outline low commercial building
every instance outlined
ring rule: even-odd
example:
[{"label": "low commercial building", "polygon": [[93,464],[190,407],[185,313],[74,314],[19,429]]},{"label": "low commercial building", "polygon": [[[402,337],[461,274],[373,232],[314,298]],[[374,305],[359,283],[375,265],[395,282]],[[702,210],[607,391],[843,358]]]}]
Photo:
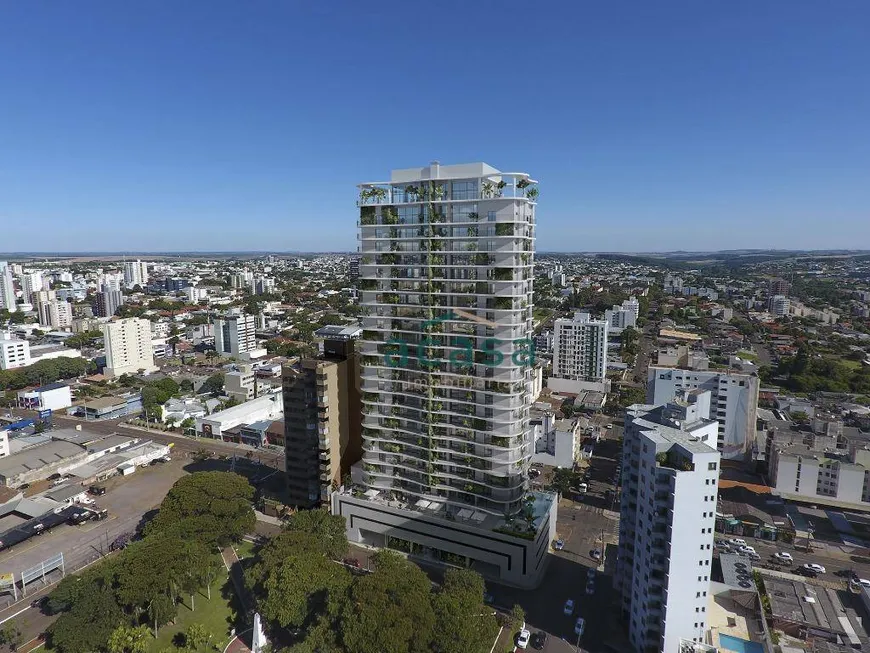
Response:
[{"label": "low commercial building", "polygon": [[34,345],[30,347],[30,352],[31,364],[46,360],[61,358],[82,358],[82,354],[79,350],[66,347],[62,345],[49,344],[43,345]]},{"label": "low commercial building", "polygon": [[142,408],[141,395],[137,393],[113,397],[104,397],[91,400],[72,409],[76,415],[83,417],[87,420],[101,420],[112,419],[141,412]]},{"label": "low commercial building", "polygon": [[17,393],[17,405],[22,408],[26,408],[32,410],[50,410],[54,411],[67,408],[72,405],[72,397],[70,387],[62,383],[53,383],[29,390],[22,390]]},{"label": "low commercial building", "polygon": [[88,457],[88,450],[80,445],[62,440],[52,440],[42,445],[27,449],[0,459],[0,483],[12,487],[45,479],[56,473],[64,473],[85,462]]},{"label": "low commercial building", "polygon": [[272,419],[279,419],[283,417],[283,407],[280,394],[264,396],[218,412],[197,419],[196,430],[197,434],[203,437],[209,437],[221,439],[224,431],[236,427],[249,424],[259,420]]}]

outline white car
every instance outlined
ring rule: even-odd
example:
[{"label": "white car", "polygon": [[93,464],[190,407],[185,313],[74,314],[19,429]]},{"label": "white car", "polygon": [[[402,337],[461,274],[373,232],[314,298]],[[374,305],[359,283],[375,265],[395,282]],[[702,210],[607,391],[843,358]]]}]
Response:
[{"label": "white car", "polygon": [[582,617],[578,617],[575,624],[574,632],[578,637],[582,636],[585,629],[585,621]]},{"label": "white car", "polygon": [[807,563],[803,565],[804,570],[805,569],[816,573],[823,574],[827,572],[824,566],[814,563]]},{"label": "white car", "polygon": [[777,561],[789,563],[793,563],[793,558],[791,554],[786,552],[776,552],[773,556]]},{"label": "white car", "polygon": [[519,633],[516,640],[516,644],[518,648],[523,649],[527,648],[531,637],[531,633],[528,629],[523,628]]},{"label": "white car", "polygon": [[727,540],[727,543],[733,546],[746,546],[746,541],[742,539],[738,538],[732,538]]},{"label": "white car", "polygon": [[591,557],[595,560],[600,560],[602,555],[601,550],[597,548],[591,552]]},{"label": "white car", "polygon": [[574,599],[568,599],[565,603],[563,610],[563,613],[567,616],[572,615],[574,610]]},{"label": "white car", "polygon": [[745,545],[738,547],[738,552],[743,554],[756,553],[754,547],[746,545]]},{"label": "white car", "polygon": [[85,497],[81,499],[80,498],[79,503],[87,505],[91,505],[95,503],[94,499],[87,497]]},{"label": "white car", "polygon": [[870,587],[870,580],[864,579],[858,579],[857,583],[862,586],[865,587]]}]

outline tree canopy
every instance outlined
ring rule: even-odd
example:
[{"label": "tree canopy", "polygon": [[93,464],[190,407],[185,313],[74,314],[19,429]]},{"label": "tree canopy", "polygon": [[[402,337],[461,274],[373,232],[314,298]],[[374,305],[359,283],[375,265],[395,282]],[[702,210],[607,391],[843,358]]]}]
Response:
[{"label": "tree canopy", "polygon": [[199,472],[183,477],[176,482],[162,502],[157,515],[146,527],[145,534],[164,533],[177,535],[183,538],[191,538],[213,545],[225,545],[233,541],[238,541],[244,534],[253,530],[256,520],[251,504],[254,493],[253,488],[243,476],[234,473],[213,471],[215,472]]},{"label": "tree canopy", "polygon": [[7,370],[0,371],[0,390],[18,390],[29,386],[45,384],[61,380],[75,378],[83,375],[89,370],[89,363],[86,359],[61,357],[53,359],[42,360],[29,366]]}]

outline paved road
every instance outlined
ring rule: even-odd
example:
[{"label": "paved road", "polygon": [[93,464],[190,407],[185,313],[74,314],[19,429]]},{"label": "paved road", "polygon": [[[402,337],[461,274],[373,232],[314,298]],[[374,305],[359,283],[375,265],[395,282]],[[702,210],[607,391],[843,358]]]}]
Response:
[{"label": "paved road", "polygon": [[852,560],[853,557],[843,553],[835,554],[827,550],[817,549],[807,554],[805,547],[805,540],[801,538],[796,544],[774,543],[764,540],[740,536],[724,535],[717,533],[716,540],[725,540],[732,537],[740,537],[755,548],[756,552],[761,556],[761,560],[755,562],[756,565],[769,563],[773,554],[780,551],[790,553],[794,559],[794,565],[781,567],[783,571],[794,571],[805,563],[815,563],[823,565],[827,572],[819,577],[829,581],[844,579],[844,573],[854,570],[861,578],[870,579],[870,566],[867,562]]}]

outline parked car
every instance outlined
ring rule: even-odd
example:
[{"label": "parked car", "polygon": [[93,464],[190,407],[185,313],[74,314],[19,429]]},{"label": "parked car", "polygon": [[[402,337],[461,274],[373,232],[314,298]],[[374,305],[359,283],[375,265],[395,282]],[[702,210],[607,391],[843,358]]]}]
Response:
[{"label": "parked car", "polygon": [[517,636],[516,643],[517,647],[521,649],[525,649],[527,648],[531,638],[531,634],[529,630],[523,628]]},{"label": "parked car", "polygon": [[746,542],[744,539],[738,538],[731,538],[727,540],[727,544],[734,546],[746,546]]},{"label": "parked car", "polygon": [[778,552],[773,554],[773,558],[780,562],[789,563],[793,563],[793,558],[791,554],[786,552]]},{"label": "parked car", "polygon": [[587,582],[586,587],[586,594],[589,595],[593,595],[595,592],[595,583],[593,579],[589,579]]},{"label": "parked car", "polygon": [[582,636],[585,629],[585,621],[582,617],[578,617],[575,623],[574,633],[579,637]]},{"label": "parked car", "polygon": [[601,550],[597,548],[592,550],[590,554],[593,559],[596,560],[601,560],[602,554]]},{"label": "parked car", "polygon": [[583,483],[579,483],[577,486],[577,491],[580,493],[586,493],[588,490],[588,484],[584,482]]},{"label": "parked car", "polygon": [[797,573],[806,576],[810,578],[815,578],[819,574],[812,569],[810,569],[805,565],[797,568],[795,571]]},{"label": "parked car", "polygon": [[546,644],[547,640],[547,633],[543,631],[537,631],[532,637],[531,641],[531,645],[534,649],[539,650],[543,650]]},{"label": "parked car", "polygon": [[573,599],[568,599],[565,603],[563,608],[563,612],[567,617],[573,614],[575,604]]},{"label": "parked car", "polygon": [[728,553],[732,551],[731,546],[726,542],[719,541],[715,543],[715,548],[720,551]]},{"label": "parked car", "polygon": [[561,539],[556,539],[553,543],[553,549],[557,551],[560,551],[564,549],[564,541]]},{"label": "parked car", "polygon": [[814,563],[807,563],[803,565],[804,568],[812,571],[818,574],[823,574],[827,572],[824,566]]},{"label": "parked car", "polygon": [[97,496],[103,496],[106,492],[106,488],[102,486],[92,485],[89,489],[90,493]]}]

